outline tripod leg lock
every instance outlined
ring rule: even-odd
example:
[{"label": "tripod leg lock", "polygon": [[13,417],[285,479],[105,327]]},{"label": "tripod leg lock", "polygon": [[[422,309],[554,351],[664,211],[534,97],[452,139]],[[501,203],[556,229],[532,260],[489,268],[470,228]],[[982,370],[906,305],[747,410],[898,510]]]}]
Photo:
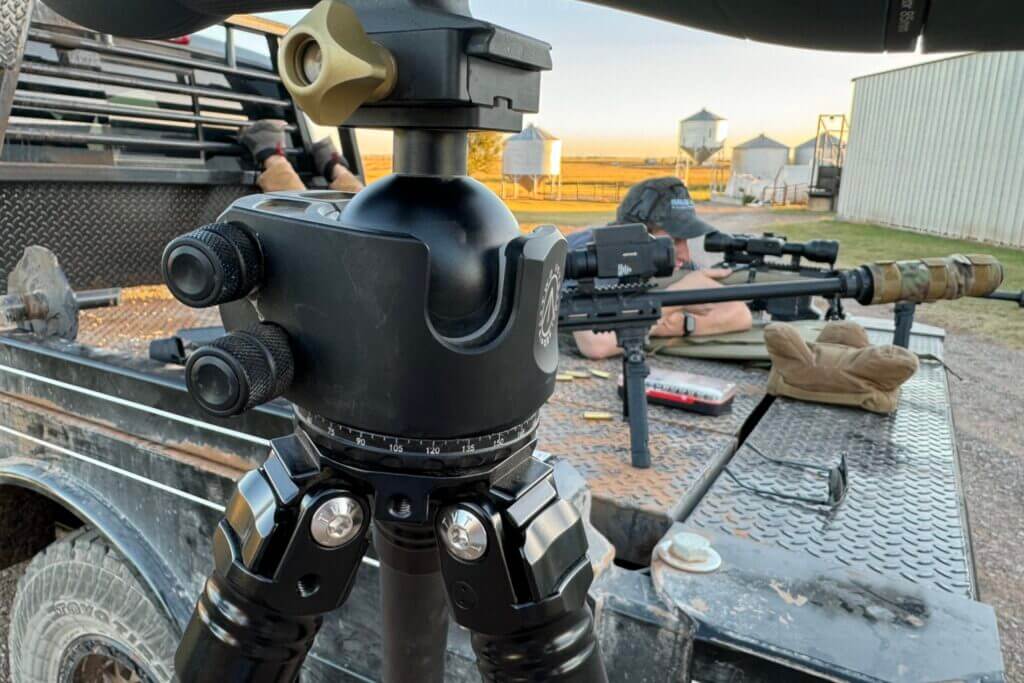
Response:
[{"label": "tripod leg lock", "polygon": [[494,488],[482,499],[457,503],[438,514],[437,534],[441,540],[441,569],[455,621],[474,632],[473,643],[484,680],[606,681],[586,596],[593,577],[583,522],[573,505],[558,497],[549,471],[537,480],[516,483],[512,488]]},{"label": "tripod leg lock", "polygon": [[306,472],[276,451],[260,469],[251,471],[241,479],[214,536],[215,571],[206,584],[177,652],[176,669],[180,680],[222,682],[226,680],[267,681],[294,681],[322,621],[322,615],[340,605],[350,592],[368,542],[370,507],[366,497],[334,482],[323,482],[316,472]]}]

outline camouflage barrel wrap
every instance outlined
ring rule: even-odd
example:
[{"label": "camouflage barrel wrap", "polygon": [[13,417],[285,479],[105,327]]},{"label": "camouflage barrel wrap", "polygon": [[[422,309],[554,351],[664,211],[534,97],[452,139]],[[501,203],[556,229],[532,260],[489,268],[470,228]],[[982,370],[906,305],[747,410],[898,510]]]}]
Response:
[{"label": "camouflage barrel wrap", "polygon": [[872,276],[874,288],[871,304],[903,302],[922,303],[960,298],[966,296],[985,296],[995,291],[1003,281],[1003,267],[993,256],[982,254],[961,255],[957,254],[948,257],[928,258],[915,260],[879,262],[865,266]]}]

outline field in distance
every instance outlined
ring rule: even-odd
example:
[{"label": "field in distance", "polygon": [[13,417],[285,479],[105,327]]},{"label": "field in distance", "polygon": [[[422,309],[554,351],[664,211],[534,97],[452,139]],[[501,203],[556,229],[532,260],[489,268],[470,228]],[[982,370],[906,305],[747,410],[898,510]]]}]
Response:
[{"label": "field in distance", "polygon": [[[562,159],[562,204],[579,202],[583,203],[616,204],[614,198],[617,185],[619,197],[633,184],[648,178],[673,175],[675,171],[674,160],[663,159],[649,160],[629,158],[571,157]],[[485,172],[473,174],[475,178],[486,184],[505,199],[513,200],[513,191],[510,182],[506,182],[502,193],[500,161],[492,164]],[[689,170],[688,182],[694,199],[708,199],[708,186],[712,180],[713,172],[710,168],[699,167]],[[374,155],[364,157],[364,164],[368,183],[391,173],[391,156]],[[524,204],[545,202],[548,200],[527,197],[528,193],[522,187],[515,202]],[[580,184],[578,201],[576,184]]]}]

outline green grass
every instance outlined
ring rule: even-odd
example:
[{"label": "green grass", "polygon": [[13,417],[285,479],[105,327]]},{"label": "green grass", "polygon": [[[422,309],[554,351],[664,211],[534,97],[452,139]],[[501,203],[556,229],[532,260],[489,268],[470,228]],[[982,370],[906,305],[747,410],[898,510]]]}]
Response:
[{"label": "green grass", "polygon": [[[878,260],[895,260],[948,255],[955,253],[984,253],[993,255],[1003,264],[1005,277],[1002,289],[1017,290],[1024,288],[1024,251],[963,240],[951,239],[870,225],[833,221],[811,223],[798,223],[772,226],[774,231],[794,241],[805,241],[811,239],[835,239],[840,241],[840,266],[848,267]],[[954,332],[968,332],[1018,348],[1024,348],[1024,311],[1012,303],[971,299],[934,303],[919,307],[917,317],[924,322],[940,326]]]}]

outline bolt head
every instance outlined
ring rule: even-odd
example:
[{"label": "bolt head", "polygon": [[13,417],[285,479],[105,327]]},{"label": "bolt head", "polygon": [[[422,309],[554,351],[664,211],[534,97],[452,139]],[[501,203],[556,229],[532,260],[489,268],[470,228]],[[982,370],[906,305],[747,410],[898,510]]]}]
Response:
[{"label": "bolt head", "polygon": [[680,532],[673,537],[670,552],[679,559],[685,562],[703,562],[707,560],[710,555],[711,546],[709,541],[700,535],[688,532]]},{"label": "bolt head", "polygon": [[338,496],[323,502],[315,512],[311,522],[311,534],[313,538],[319,545],[330,548],[337,548],[350,542],[360,534],[364,526],[364,515],[362,507],[356,499],[345,496]]},{"label": "bolt head", "polygon": [[441,520],[439,526],[442,540],[451,555],[465,561],[474,561],[480,559],[485,554],[487,547],[487,532],[483,523],[475,514],[465,509],[452,507],[442,512]]}]

